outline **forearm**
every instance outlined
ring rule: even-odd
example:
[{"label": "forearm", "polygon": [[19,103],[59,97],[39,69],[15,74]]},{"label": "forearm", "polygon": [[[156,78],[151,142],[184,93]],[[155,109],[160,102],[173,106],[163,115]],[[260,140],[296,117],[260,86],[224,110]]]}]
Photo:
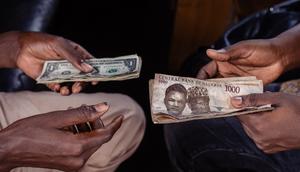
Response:
[{"label": "forearm", "polygon": [[285,66],[285,71],[288,71],[300,67],[300,24],[299,24],[294,27],[282,33],[273,39],[274,45],[279,48],[278,53],[282,56],[283,60],[284,68]]},{"label": "forearm", "polygon": [[3,172],[9,172],[12,167],[13,164],[11,164],[8,162],[10,149],[11,145],[10,146],[9,139],[4,135],[7,134],[2,131],[0,131],[0,171]]},{"label": "forearm", "polygon": [[8,32],[0,34],[0,68],[14,68],[16,67],[15,60],[16,59],[19,52],[20,48],[18,41],[18,38],[20,33],[15,31],[11,31],[13,32]]}]

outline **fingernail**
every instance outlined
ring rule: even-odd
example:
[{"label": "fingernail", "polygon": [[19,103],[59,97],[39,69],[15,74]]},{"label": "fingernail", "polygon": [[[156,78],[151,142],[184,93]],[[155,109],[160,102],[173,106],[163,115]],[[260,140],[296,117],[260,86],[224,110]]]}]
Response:
[{"label": "fingernail", "polygon": [[73,89],[73,93],[79,93],[82,89],[82,87],[80,86],[75,86],[77,87]]},{"label": "fingernail", "polygon": [[80,64],[82,65],[81,66],[85,72],[89,72],[93,70],[93,67],[90,65],[84,62]]},{"label": "fingernail", "polygon": [[64,88],[60,90],[60,94],[64,96],[66,96],[70,94],[69,89],[65,88]]},{"label": "fingernail", "polygon": [[223,48],[224,49],[214,50],[219,53],[223,53],[227,51]]},{"label": "fingernail", "polygon": [[243,101],[242,97],[238,96],[234,97],[231,98],[231,103],[235,106],[240,107],[241,106]]},{"label": "fingernail", "polygon": [[77,87],[81,85],[79,84],[81,83],[77,82],[72,85],[75,87]]},{"label": "fingernail", "polygon": [[108,107],[107,102],[105,102],[98,104],[94,105],[95,108],[97,112],[104,112],[108,110]]}]

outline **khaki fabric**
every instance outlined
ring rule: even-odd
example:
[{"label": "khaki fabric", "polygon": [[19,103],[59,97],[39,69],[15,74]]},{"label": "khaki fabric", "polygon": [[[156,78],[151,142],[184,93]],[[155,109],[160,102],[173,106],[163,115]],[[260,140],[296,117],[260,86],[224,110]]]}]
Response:
[{"label": "khaki fabric", "polygon": [[[68,96],[60,96],[59,94],[51,92],[35,92],[23,91],[25,92],[7,93],[0,93],[0,118],[1,128],[5,128],[12,123],[20,119],[39,114],[59,110],[64,110],[70,107],[77,107],[83,104],[90,105],[103,102],[107,102],[110,107],[109,111],[101,118],[106,125],[115,117],[122,114],[124,118],[123,124],[110,141],[100,147],[90,158],[81,170],[84,172],[104,172],[115,171],[120,164],[121,163],[132,155],[139,145],[143,137],[145,129],[145,118],[144,113],[140,106],[133,100],[129,97],[121,94],[111,94],[101,93],[85,94],[81,93]],[[59,170],[24,167],[18,168],[11,170],[14,172],[56,172]]]}]

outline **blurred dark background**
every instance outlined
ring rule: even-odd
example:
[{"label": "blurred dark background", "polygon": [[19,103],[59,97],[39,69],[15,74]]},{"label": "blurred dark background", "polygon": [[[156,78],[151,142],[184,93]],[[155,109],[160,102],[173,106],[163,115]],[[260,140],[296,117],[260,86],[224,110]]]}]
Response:
[{"label": "blurred dark background", "polygon": [[[137,79],[119,82],[104,82],[95,87],[88,87],[86,92],[117,92],[127,94],[137,101],[144,109],[147,120],[147,127],[144,139],[136,153],[119,167],[118,171],[172,171],[164,141],[162,129],[162,125],[154,125],[151,120],[149,111],[148,80],[154,77],[154,73],[179,74],[181,66],[187,56],[196,51],[199,46],[208,46],[218,39],[227,28],[242,18],[256,11],[270,6],[281,1],[279,0],[267,0],[263,1],[255,0],[133,0],[87,1],[80,0],[76,1],[66,0],[11,0],[2,2],[0,13],[0,31],[4,32],[9,30],[40,31],[62,36],[80,44],[97,58],[118,56],[136,53],[142,57],[143,63],[141,77]],[[6,70],[0,70],[0,83],[7,88],[0,88],[3,91],[14,91],[19,89],[12,88],[7,80],[12,72]],[[27,89],[36,88],[34,81],[30,84],[23,86]]]}]

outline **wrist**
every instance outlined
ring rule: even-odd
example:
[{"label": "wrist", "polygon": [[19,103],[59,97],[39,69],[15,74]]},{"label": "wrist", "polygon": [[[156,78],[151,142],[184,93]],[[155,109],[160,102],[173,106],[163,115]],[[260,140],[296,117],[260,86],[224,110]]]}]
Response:
[{"label": "wrist", "polygon": [[16,31],[10,31],[12,32],[8,32],[0,34],[0,67],[5,68],[16,68],[16,61],[18,54],[20,50],[19,38],[20,32]]},{"label": "wrist", "polygon": [[288,53],[286,47],[285,49],[285,45],[281,39],[277,37],[270,39],[270,43],[272,48],[275,53],[274,55],[276,56],[281,67],[280,68],[282,69],[282,73],[283,73],[292,69],[293,68],[292,63],[293,58],[290,55],[290,53]]},{"label": "wrist", "polygon": [[299,24],[294,27],[280,34],[274,38],[272,40],[274,44],[275,45],[276,45],[279,51],[279,53],[282,58],[281,60],[282,60],[284,68],[284,72],[300,67],[300,50],[298,44],[299,46],[300,34],[300,24]]}]

